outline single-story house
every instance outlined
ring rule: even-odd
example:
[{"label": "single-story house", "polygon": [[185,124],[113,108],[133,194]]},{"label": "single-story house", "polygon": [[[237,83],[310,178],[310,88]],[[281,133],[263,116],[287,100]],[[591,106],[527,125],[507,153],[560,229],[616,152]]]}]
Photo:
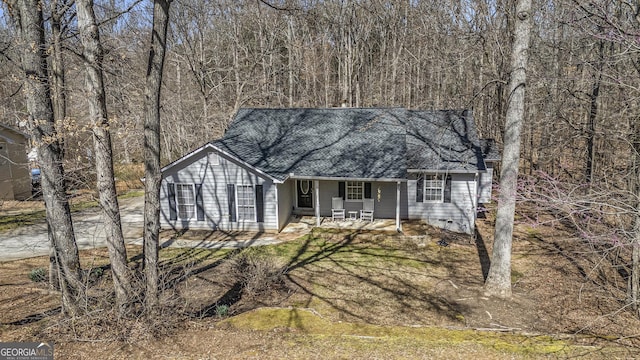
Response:
[{"label": "single-story house", "polygon": [[493,141],[479,140],[471,110],[422,111],[397,108],[251,109],[240,109],[223,137],[208,143],[165,166],[162,170],[161,205],[161,223],[164,228],[217,229],[223,230],[280,231],[294,214],[316,216],[318,225],[325,218],[331,218],[335,207],[340,207],[356,218],[365,205],[373,208],[373,218],[395,219],[400,232],[403,219],[421,219],[430,224],[459,232],[473,233],[478,204],[490,201],[493,165],[498,159]]},{"label": "single-story house", "polygon": [[27,151],[29,144],[29,136],[23,132],[12,127],[0,123],[0,200],[25,200],[31,196],[31,184],[29,168],[29,164],[27,158]]}]

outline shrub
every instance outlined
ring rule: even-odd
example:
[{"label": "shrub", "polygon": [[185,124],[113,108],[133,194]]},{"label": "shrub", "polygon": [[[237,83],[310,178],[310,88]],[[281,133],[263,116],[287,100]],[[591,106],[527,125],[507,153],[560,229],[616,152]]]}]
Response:
[{"label": "shrub", "polygon": [[220,318],[225,317],[228,315],[229,311],[229,307],[230,306],[222,304],[224,305],[216,305],[215,310],[215,312],[216,316]]},{"label": "shrub", "polygon": [[46,280],[46,270],[43,268],[39,267],[39,268],[32,269],[29,273],[29,279],[34,282],[41,282]]},{"label": "shrub", "polygon": [[246,251],[232,259],[232,272],[241,284],[243,297],[249,299],[254,299],[272,290],[283,288],[285,284],[286,267],[278,264],[276,260],[272,257],[250,251]]},{"label": "shrub", "polygon": [[95,268],[92,268],[90,272],[91,275],[97,278],[102,276],[104,272],[103,268],[99,267]]}]

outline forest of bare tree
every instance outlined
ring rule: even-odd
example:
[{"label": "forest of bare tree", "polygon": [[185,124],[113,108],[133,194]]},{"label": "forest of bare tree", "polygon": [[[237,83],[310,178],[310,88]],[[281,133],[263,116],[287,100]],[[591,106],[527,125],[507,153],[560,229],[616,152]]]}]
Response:
[{"label": "forest of bare tree", "polygon": [[[330,107],[345,104],[356,107],[395,106],[422,109],[472,108],[482,137],[501,139],[504,119],[514,1],[282,1],[268,6],[258,1],[224,1],[207,2],[180,0],[172,6],[162,112],[162,154],[163,164],[221,135],[239,107]],[[535,2],[530,57],[526,127],[523,133],[522,167],[525,173],[540,171],[577,182],[595,182],[621,186],[629,181],[633,125],[638,118],[638,4],[621,1]],[[142,101],[146,60],[144,46],[150,23],[148,3],[95,2],[105,55],[104,66],[108,108],[117,162],[142,162]],[[73,6],[66,6],[62,18],[63,90],[67,104],[66,118],[58,126],[65,141],[70,170],[91,164],[83,81],[79,56],[82,51]],[[5,9],[2,24],[2,51],[0,116],[5,123],[18,126],[25,118],[15,47],[15,29]]]}]

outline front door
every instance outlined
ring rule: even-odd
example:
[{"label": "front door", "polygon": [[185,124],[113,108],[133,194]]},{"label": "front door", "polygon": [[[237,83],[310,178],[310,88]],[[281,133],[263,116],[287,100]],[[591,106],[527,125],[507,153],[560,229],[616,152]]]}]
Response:
[{"label": "front door", "polygon": [[313,208],[313,193],[312,195],[313,182],[310,180],[297,180],[297,202],[299,208]]}]

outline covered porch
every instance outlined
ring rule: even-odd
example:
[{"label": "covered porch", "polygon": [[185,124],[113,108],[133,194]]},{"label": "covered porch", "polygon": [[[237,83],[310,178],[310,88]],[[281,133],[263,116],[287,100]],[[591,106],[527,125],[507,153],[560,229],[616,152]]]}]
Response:
[{"label": "covered porch", "polygon": [[[407,219],[407,190],[406,181],[397,179],[359,179],[293,178],[290,185],[293,196],[292,213],[287,226],[283,230],[298,221],[304,223],[313,222],[313,226],[321,227],[356,228],[367,230],[383,230],[402,231],[402,224],[401,219]],[[373,220],[361,221],[361,211],[367,207],[373,207]],[[343,218],[334,220],[332,214],[339,208],[343,208]]]}]

